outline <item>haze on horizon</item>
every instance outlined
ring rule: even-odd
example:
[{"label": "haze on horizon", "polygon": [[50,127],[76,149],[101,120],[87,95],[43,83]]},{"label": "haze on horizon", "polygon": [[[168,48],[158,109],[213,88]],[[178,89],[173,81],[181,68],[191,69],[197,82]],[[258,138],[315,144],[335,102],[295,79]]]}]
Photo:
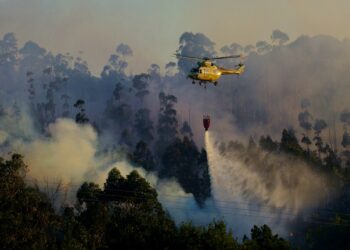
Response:
[{"label": "haze on horizon", "polygon": [[134,55],[131,59],[129,72],[136,73],[146,70],[153,63],[157,63],[162,67],[168,62],[174,59],[170,56],[177,50],[179,38],[183,32],[199,32],[203,33],[216,43],[217,48],[236,42],[244,45],[253,44],[260,40],[270,40],[269,35],[273,29],[279,29],[287,33],[292,40],[302,34],[311,35],[324,34],[333,36],[341,40],[350,37],[350,30],[348,30],[350,2],[345,0],[311,0],[307,1],[297,0],[271,0],[265,1],[253,0],[247,1],[239,0],[235,1],[225,0],[216,1],[204,0],[181,0],[175,1],[153,0],[132,0],[124,1],[102,0],[63,0],[59,1],[49,0],[0,0],[0,37],[9,32],[14,32],[21,45],[29,40],[33,40],[43,47],[55,53],[64,53],[69,52],[75,56],[79,56],[79,51],[83,51],[82,57],[87,61],[90,68],[94,74],[99,75],[110,54],[114,52],[117,44],[126,42],[132,49]]}]

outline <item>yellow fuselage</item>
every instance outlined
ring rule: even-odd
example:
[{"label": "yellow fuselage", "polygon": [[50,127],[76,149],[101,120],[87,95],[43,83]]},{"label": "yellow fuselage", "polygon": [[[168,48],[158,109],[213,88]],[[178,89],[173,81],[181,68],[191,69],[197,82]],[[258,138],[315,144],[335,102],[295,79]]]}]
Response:
[{"label": "yellow fuselage", "polygon": [[221,71],[215,66],[202,66],[197,69],[196,72],[192,72],[192,70],[188,75],[188,77],[195,80],[206,81],[215,81],[219,79],[221,75]]},{"label": "yellow fuselage", "polygon": [[222,76],[220,75],[230,74],[234,74],[239,75],[243,73],[245,67],[246,66],[242,65],[236,69],[225,69],[214,65],[210,62],[205,62],[200,67],[192,69],[190,73],[189,72],[188,77],[194,80],[197,80],[205,82],[215,82]]}]

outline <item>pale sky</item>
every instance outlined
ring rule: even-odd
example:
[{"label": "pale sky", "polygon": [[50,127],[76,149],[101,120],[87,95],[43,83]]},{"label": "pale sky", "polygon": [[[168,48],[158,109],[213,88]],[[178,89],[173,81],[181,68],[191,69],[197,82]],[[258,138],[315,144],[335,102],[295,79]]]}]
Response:
[{"label": "pale sky", "polygon": [[350,0],[193,0],[0,0],[0,37],[9,32],[14,32],[19,40],[20,45],[29,40],[33,40],[43,47],[54,52],[69,52],[77,56],[79,51],[84,51],[83,58],[87,60],[90,67],[95,74],[99,74],[102,68],[119,43],[126,43],[133,49],[134,55],[130,63],[130,71],[136,73],[147,69],[151,63],[157,63],[162,67],[173,58],[171,56],[177,48],[180,35],[184,32],[202,32],[215,42],[218,50],[224,45],[236,42],[246,45],[253,44],[259,40],[268,40],[273,29],[279,29],[286,32],[292,40],[302,34],[312,35],[327,34],[342,39],[350,37]]}]

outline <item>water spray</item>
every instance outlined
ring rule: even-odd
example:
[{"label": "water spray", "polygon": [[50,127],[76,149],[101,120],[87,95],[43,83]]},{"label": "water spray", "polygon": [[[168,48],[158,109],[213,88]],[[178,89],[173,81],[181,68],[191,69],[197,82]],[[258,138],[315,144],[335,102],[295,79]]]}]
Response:
[{"label": "water spray", "polygon": [[[242,210],[245,210],[247,214],[252,216],[248,219],[233,215],[225,220],[231,220],[236,221],[234,224],[246,227],[247,231],[251,227],[256,224],[260,225],[267,224],[271,225],[281,233],[286,231],[286,224],[297,216],[301,214],[305,216],[325,198],[325,178],[314,172],[306,163],[293,160],[283,155],[276,155],[262,151],[258,148],[253,152],[244,151],[240,152],[233,150],[220,150],[213,133],[206,130],[205,135],[205,145],[207,154],[213,199],[214,201],[224,201],[239,204]],[[217,204],[217,208],[222,210],[221,204]]]}]

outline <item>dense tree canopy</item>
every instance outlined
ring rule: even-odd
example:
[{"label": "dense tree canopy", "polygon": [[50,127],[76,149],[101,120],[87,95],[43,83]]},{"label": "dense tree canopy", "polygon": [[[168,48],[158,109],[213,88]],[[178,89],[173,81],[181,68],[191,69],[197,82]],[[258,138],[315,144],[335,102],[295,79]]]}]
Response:
[{"label": "dense tree canopy", "polygon": [[28,168],[25,164],[21,155],[13,154],[10,160],[0,159],[0,196],[1,200],[0,209],[0,230],[1,236],[0,241],[2,248],[9,249],[164,249],[288,249],[288,243],[278,236],[274,236],[266,225],[261,228],[253,227],[251,240],[245,238],[242,245],[238,242],[223,221],[215,221],[206,226],[196,226],[189,222],[176,226],[173,220],[163,208],[157,199],[157,192],[150,184],[135,171],[131,172],[124,178],[115,167],[110,171],[103,188],[92,182],[84,182],[77,191],[77,204],[73,207],[68,206],[62,207],[62,213],[55,212],[47,196],[36,187],[30,187],[25,182],[25,175]]}]

